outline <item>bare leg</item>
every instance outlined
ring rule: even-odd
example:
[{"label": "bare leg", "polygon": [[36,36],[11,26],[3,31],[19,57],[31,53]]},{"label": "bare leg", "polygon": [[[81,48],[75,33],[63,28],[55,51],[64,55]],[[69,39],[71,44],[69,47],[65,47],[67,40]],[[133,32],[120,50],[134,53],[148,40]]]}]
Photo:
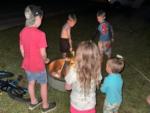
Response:
[{"label": "bare leg", "polygon": [[49,104],[48,103],[48,87],[46,82],[45,84],[41,84],[41,91],[42,105],[43,108],[48,108]]},{"label": "bare leg", "polygon": [[36,104],[37,102],[37,100],[35,96],[35,81],[30,81],[28,85],[28,88],[31,101],[31,104]]},{"label": "bare leg", "polygon": [[106,53],[108,59],[111,58],[112,54],[111,53],[111,48],[109,48],[109,49]]},{"label": "bare leg", "polygon": [[99,49],[101,56],[101,60],[103,60],[104,54],[103,46],[102,42],[99,41],[98,44]]}]

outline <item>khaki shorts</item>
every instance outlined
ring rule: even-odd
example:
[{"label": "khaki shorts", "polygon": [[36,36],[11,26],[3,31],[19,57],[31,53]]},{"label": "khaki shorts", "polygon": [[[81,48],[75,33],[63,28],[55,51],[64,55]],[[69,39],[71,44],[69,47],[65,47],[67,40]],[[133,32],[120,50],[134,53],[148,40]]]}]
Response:
[{"label": "khaki shorts", "polygon": [[118,112],[120,105],[121,104],[111,104],[105,101],[103,109],[103,113],[113,113]]}]

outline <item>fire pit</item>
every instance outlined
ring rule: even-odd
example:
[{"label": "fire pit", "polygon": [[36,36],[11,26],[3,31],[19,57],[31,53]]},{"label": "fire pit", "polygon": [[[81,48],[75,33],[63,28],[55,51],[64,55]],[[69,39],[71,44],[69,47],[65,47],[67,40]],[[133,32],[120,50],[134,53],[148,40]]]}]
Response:
[{"label": "fire pit", "polygon": [[64,86],[65,82],[64,78],[68,70],[69,66],[69,63],[71,62],[64,60],[66,59],[57,59],[53,61],[49,64],[48,68],[50,76],[49,77],[49,85],[53,88],[58,90],[61,91],[65,92]]}]

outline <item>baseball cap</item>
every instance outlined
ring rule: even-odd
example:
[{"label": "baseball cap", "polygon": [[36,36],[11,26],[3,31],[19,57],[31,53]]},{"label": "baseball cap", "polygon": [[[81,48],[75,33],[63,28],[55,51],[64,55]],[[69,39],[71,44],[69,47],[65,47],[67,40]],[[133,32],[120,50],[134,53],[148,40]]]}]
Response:
[{"label": "baseball cap", "polygon": [[38,16],[42,17],[43,16],[43,12],[41,8],[39,6],[33,5],[29,5],[25,8],[24,15],[25,13],[26,22],[26,26],[33,25],[35,21],[35,17]]}]

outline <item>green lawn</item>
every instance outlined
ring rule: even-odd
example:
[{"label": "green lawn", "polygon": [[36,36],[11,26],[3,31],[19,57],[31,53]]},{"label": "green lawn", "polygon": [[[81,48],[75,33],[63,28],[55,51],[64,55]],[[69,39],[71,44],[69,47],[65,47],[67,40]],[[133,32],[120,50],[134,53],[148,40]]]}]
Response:
[{"label": "green lawn", "polygon": [[[120,109],[120,113],[146,113],[150,112],[150,108],[147,104],[145,100],[147,95],[150,94],[150,82],[144,79],[141,74],[136,71],[132,66],[134,66],[141,72],[145,75],[150,78],[150,37],[150,29],[149,27],[150,23],[146,23],[143,19],[137,16],[130,18],[126,17],[122,14],[118,15],[111,14],[109,16],[109,20],[113,26],[115,35],[115,41],[113,44],[113,54],[120,54],[124,56],[126,61],[126,65],[125,69],[123,73],[124,84],[123,93],[123,103]],[[19,26],[8,30],[0,31],[0,70],[6,70],[15,73],[16,75],[19,74],[25,75],[23,71],[20,67],[21,59],[22,59],[20,54],[18,42],[18,35],[23,26]],[[49,58],[53,59],[61,57],[59,50],[59,43],[58,43],[60,35],[61,28],[66,20],[66,15],[61,15],[59,16],[45,19],[41,29],[46,32],[48,44],[49,46],[47,51]],[[79,42],[83,40],[89,40],[93,35],[97,25],[96,20],[95,14],[88,13],[84,14],[80,13],[78,16],[78,22],[76,26],[72,32],[74,47],[76,47]],[[9,98],[5,92],[0,97],[0,113],[29,113],[27,104],[17,102]],[[57,103],[57,109],[53,113],[69,113],[69,94],[62,92],[49,88],[49,100],[55,100]],[[104,99],[104,95],[97,91],[97,113],[102,113],[102,108]],[[40,113],[40,107],[32,112],[33,113]],[[39,91],[36,92],[39,94]]]}]

